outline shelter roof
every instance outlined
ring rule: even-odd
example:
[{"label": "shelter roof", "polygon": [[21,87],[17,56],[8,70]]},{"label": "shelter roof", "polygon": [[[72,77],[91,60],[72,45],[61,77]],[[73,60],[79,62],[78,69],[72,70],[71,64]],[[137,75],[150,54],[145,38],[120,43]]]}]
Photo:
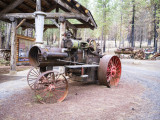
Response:
[{"label": "shelter roof", "polygon": [[[76,26],[78,27],[79,25],[79,28],[87,26],[86,27],[87,29],[87,27],[92,29],[97,28],[97,25],[90,11],[82,5],[76,1],[74,0],[41,0],[41,10],[44,12],[50,12],[54,10],[55,10],[55,12],[59,13],[60,11],[61,10],[65,12],[70,13],[78,14],[82,15],[87,18],[87,21],[84,21],[86,20],[79,18],[75,18],[82,23],[82,25],[80,24]],[[2,19],[2,16],[9,13],[34,13],[36,10],[36,0],[4,0],[0,0],[0,19]],[[34,19],[27,19],[26,22],[29,25],[34,23]]]}]

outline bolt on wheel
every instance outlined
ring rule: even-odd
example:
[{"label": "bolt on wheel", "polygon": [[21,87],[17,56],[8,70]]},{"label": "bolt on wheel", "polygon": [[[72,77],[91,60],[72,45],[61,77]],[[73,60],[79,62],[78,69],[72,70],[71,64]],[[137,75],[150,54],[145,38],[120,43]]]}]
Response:
[{"label": "bolt on wheel", "polygon": [[62,102],[66,97],[68,93],[68,82],[66,78],[63,74],[59,74],[52,71],[49,71],[42,73],[37,79],[34,85],[35,95],[38,101],[42,103],[51,103]]}]

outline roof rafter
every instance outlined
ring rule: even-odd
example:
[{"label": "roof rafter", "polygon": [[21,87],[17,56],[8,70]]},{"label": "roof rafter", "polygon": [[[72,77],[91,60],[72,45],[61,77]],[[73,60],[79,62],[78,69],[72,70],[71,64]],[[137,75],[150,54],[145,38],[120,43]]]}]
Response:
[{"label": "roof rafter", "polygon": [[9,5],[0,12],[0,16],[1,16],[6,13],[9,12],[15,8],[19,5],[25,1],[23,0],[15,0],[14,2]]}]

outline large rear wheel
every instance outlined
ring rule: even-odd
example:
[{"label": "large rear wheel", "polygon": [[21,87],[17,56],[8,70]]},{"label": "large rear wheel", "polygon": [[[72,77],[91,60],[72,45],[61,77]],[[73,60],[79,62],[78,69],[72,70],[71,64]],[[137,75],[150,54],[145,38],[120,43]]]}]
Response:
[{"label": "large rear wheel", "polygon": [[106,55],[104,56],[102,56],[104,57],[100,59],[100,63],[99,66],[100,64],[98,71],[98,79],[100,84],[105,85],[108,87],[115,86],[117,86],[119,82],[121,75],[121,63],[120,59],[116,56],[112,56]]}]

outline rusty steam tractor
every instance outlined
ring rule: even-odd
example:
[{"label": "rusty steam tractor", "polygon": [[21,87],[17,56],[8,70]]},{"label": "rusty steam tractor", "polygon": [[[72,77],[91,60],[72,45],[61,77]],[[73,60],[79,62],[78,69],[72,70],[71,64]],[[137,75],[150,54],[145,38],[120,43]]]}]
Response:
[{"label": "rusty steam tractor", "polygon": [[[65,36],[62,42],[63,46],[63,48],[33,46],[30,50],[29,54],[30,64],[35,67],[33,67],[29,72],[27,77],[29,86],[34,90],[37,98],[40,102],[45,103],[56,102],[60,102],[64,100],[68,93],[68,82],[66,76],[67,76],[72,79],[79,81],[79,80],[84,81],[92,81],[97,82],[97,80],[99,84],[106,85],[107,87],[116,86],[119,82],[121,74],[121,64],[120,59],[116,56],[102,55],[101,56],[100,51],[97,47],[95,40],[89,40],[86,42],[80,41],[79,39],[75,39],[73,38],[71,33],[69,32],[64,34],[66,35]],[[64,66],[65,68],[65,74],[63,73],[59,73],[53,70],[54,65],[55,66]]]},{"label": "rusty steam tractor", "polygon": [[[33,68],[29,72],[27,78],[28,83],[31,88],[35,91],[35,95],[38,100],[42,103],[47,103],[60,102],[64,100],[68,93],[68,80],[71,79],[76,81],[89,82],[96,82],[102,85],[106,85],[108,87],[117,86],[119,82],[121,74],[121,64],[120,59],[116,56],[102,55],[100,50],[97,46],[96,40],[88,39],[87,41],[83,41],[79,38],[76,38],[77,28],[85,28],[87,27],[93,29],[97,27],[97,26],[90,11],[80,4],[74,0],[64,1],[58,0],[56,5],[60,5],[66,13],[45,13],[37,10],[34,14],[35,16],[36,44],[30,49],[29,54],[29,61]],[[43,34],[44,26],[49,26],[44,24],[44,18],[50,19],[54,19],[58,20],[59,24],[55,26],[60,25],[60,42],[59,47],[48,47],[43,44]],[[79,20],[82,24],[72,24],[66,19],[74,19]],[[55,71],[55,66],[61,66],[64,68],[63,72],[59,72]],[[37,0],[37,9],[39,5],[40,0]],[[52,24],[51,27],[55,27]],[[72,31],[69,30],[72,29]]]}]

